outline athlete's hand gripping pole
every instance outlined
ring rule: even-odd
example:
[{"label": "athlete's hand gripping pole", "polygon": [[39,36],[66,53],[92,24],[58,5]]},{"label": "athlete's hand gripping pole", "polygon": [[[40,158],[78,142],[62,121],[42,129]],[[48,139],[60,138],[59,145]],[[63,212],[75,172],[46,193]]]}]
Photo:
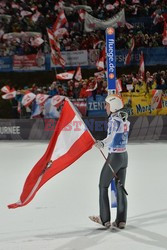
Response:
[{"label": "athlete's hand gripping pole", "polygon": [[[120,187],[122,188],[126,195],[128,195],[127,191],[126,190],[118,177],[114,171],[111,165],[108,163],[108,165],[110,168],[115,178],[119,184]],[[106,158],[102,150],[100,149],[99,149],[105,160],[106,160]]]}]

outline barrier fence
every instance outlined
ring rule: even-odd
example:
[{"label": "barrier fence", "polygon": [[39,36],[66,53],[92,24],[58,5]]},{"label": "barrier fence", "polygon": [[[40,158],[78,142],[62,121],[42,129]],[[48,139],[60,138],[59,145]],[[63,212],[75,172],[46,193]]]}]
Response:
[{"label": "barrier fence", "polygon": [[[57,119],[0,119],[0,140],[49,140],[51,137],[55,127]],[[129,138],[129,141],[148,141],[167,140],[167,116],[130,116],[129,119],[131,123]],[[83,119],[85,123],[91,132],[93,136],[97,139],[102,139],[106,136],[107,124],[107,118],[101,117],[85,117]]]}]

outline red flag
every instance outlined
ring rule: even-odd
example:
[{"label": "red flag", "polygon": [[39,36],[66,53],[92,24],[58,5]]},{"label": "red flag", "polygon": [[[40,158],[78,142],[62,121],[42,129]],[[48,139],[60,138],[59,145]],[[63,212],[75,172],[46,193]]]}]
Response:
[{"label": "red flag", "polygon": [[128,54],[126,55],[124,64],[127,65],[129,64],[131,60],[131,56],[134,49],[135,43],[134,38],[132,38],[131,41],[131,48],[129,50]]},{"label": "red flag", "polygon": [[143,52],[141,52],[140,59],[139,72],[140,77],[141,75],[142,80],[146,79],[145,78],[145,70],[144,61],[144,57]]},{"label": "red flag", "polygon": [[21,196],[19,201],[13,204],[8,205],[8,208],[15,208],[27,205],[33,198],[37,192],[47,181],[60,172],[69,166],[83,155],[87,151],[91,149],[95,142],[94,138],[92,136],[85,125],[83,121],[75,109],[72,103],[66,97],[62,111],[54,132],[48,146],[46,151],[40,160],[38,161],[29,174],[25,182]]}]

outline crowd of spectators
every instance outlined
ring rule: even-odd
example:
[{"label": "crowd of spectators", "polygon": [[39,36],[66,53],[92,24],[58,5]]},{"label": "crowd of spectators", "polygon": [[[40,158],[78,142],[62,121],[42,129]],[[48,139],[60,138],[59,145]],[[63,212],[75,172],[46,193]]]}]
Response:
[{"label": "crowd of spectators", "polygon": [[[125,8],[125,15],[126,19],[136,17],[134,18],[144,17],[153,18],[148,28],[147,25],[142,26],[135,25],[130,28],[126,25],[118,27],[116,30],[116,49],[127,49],[132,36],[135,38],[135,47],[153,47],[162,46],[162,38],[164,18],[166,18],[167,8],[167,0],[118,0],[105,0],[77,0],[65,1],[45,0],[47,1],[39,0],[17,0],[11,1],[7,0],[0,2],[0,56],[11,56],[15,54],[36,54],[40,49],[46,54],[50,52],[48,37],[46,28],[52,28],[53,25],[61,8],[63,8],[68,22],[67,26],[68,30],[68,34],[61,38],[60,41],[61,50],[70,50],[93,49],[94,45],[97,41],[105,40],[104,30],[96,31],[87,34],[84,29],[83,21],[80,20],[78,12],[78,8],[73,7],[80,5],[89,7],[89,14],[99,19],[104,20],[111,18],[122,9]],[[14,36],[10,39],[4,39],[4,35],[7,33],[22,33],[25,32],[37,32],[41,34],[44,42],[39,46],[34,46],[32,42],[33,36],[31,35]],[[155,16],[155,14],[164,17],[159,19],[156,23],[153,23]]]},{"label": "crowd of spectators", "polygon": [[[34,84],[28,88],[27,86],[21,90],[17,90],[18,94],[22,93],[22,96],[28,89],[35,94],[47,94],[51,97],[55,95],[60,95],[67,96],[72,99],[86,98],[92,96],[95,100],[97,95],[106,95],[108,90],[107,89],[107,82],[105,78],[101,77],[96,77],[94,76],[87,79],[83,79],[79,81],[71,80],[65,81],[59,82],[61,81],[55,81],[50,84],[52,85],[45,86],[41,86],[38,84]],[[151,89],[159,89],[163,90],[164,94],[167,94],[167,70],[164,70],[156,72],[152,74],[148,70],[145,75],[145,79],[142,80],[140,76],[136,73],[126,74],[122,74],[119,79],[121,83],[122,88],[122,92],[148,93]]]}]

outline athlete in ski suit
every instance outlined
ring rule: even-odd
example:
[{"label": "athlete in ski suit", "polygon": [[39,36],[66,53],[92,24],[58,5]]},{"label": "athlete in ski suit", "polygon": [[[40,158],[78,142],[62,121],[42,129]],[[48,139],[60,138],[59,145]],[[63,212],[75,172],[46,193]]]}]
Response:
[{"label": "athlete in ski suit", "polygon": [[[126,170],[128,163],[128,156],[126,148],[128,140],[128,135],[130,122],[127,119],[127,113],[121,110],[124,106],[121,98],[117,94],[113,94],[106,97],[106,104],[105,108],[108,115],[108,127],[107,136],[104,140],[96,142],[95,146],[100,149],[106,146],[108,147],[108,156],[100,174],[99,187],[99,198],[100,216],[90,216],[90,219],[96,222],[101,224],[107,228],[111,226],[110,221],[110,207],[108,193],[108,189],[112,179],[115,177],[110,167],[112,168],[123,186],[125,185]],[[119,228],[123,229],[125,226],[127,218],[127,198],[125,193],[122,188],[116,179],[117,201],[117,212],[116,219],[113,225]]]}]

